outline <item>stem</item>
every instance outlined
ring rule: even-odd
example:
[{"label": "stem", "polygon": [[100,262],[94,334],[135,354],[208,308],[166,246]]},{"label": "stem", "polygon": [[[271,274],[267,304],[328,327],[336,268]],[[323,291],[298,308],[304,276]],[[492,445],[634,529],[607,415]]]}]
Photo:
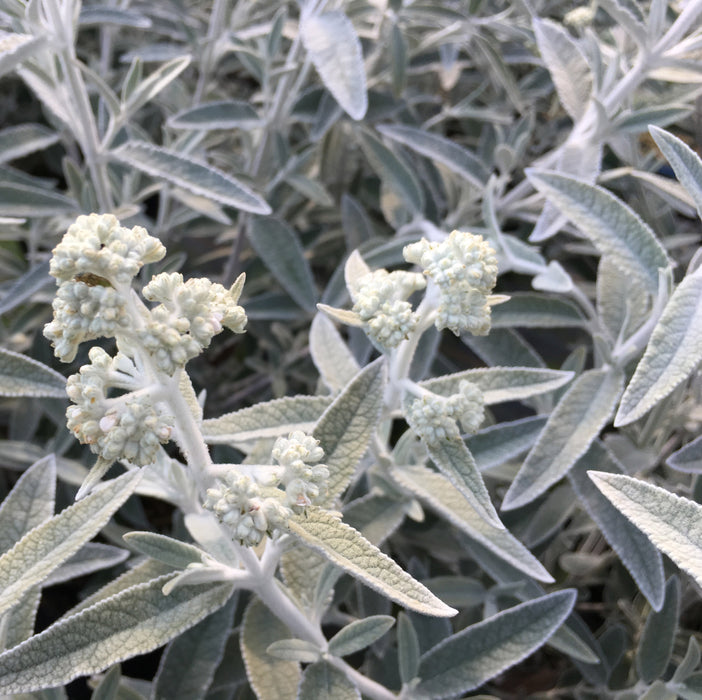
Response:
[{"label": "stem", "polygon": [[46,6],[55,30],[59,32],[58,39],[57,54],[70,94],[70,100],[77,116],[76,122],[72,127],[73,135],[80,146],[94,185],[99,207],[104,212],[112,211],[114,207],[106,165],[102,157],[96,122],[82,75],[78,66],[70,18],[63,19],[56,3],[50,1]]}]

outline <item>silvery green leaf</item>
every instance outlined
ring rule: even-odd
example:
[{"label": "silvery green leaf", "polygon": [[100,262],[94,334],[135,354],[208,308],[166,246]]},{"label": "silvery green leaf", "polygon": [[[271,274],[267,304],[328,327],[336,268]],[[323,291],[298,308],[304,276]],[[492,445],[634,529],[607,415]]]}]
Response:
[{"label": "silvery green leaf", "polygon": [[392,25],[390,42],[392,86],[393,94],[398,97],[402,94],[406,86],[407,76],[407,68],[409,63],[408,56],[408,45],[398,21],[395,21]]},{"label": "silvery green leaf", "polygon": [[560,483],[547,493],[544,499],[537,505],[536,510],[532,510],[525,519],[528,523],[519,535],[527,547],[534,549],[548,540],[561,531],[566,523],[570,518],[577,505],[577,500],[574,496],[573,491],[568,483]]},{"label": "silvery green leaf", "polygon": [[361,700],[361,693],[342,671],[336,668],[326,660],[322,660],[306,668],[301,681],[297,700]]},{"label": "silvery green leaf", "polygon": [[394,500],[375,493],[369,493],[343,506],[343,520],[356,529],[373,544],[380,546],[401,524],[407,511],[407,503],[400,500]]},{"label": "silvery green leaf", "polygon": [[355,250],[364,242],[369,240],[374,236],[373,226],[366,211],[359,201],[349,194],[344,193],[341,198],[341,219],[345,237],[347,244],[347,249]]},{"label": "silvery green leaf", "polygon": [[44,587],[53,585],[103,569],[115,566],[128,558],[129,552],[114,546],[105,544],[88,542],[71,557],[49,575],[42,583]]},{"label": "silvery green leaf", "polygon": [[24,593],[18,603],[3,615],[3,628],[0,632],[0,652],[16,646],[30,637],[34,634],[37,613],[41,597],[41,586],[37,585]]},{"label": "silvery green leaf", "polygon": [[546,364],[536,350],[518,333],[511,329],[502,328],[493,330],[486,336],[476,336],[466,333],[461,336],[462,342],[466,345],[487,364],[493,367],[512,367],[545,368]]},{"label": "silvery green leaf", "polygon": [[573,283],[572,279],[558,261],[550,261],[546,267],[532,278],[532,287],[537,290],[541,291],[559,293],[565,293],[570,292],[573,288]]},{"label": "silvery green leaf", "polygon": [[385,615],[373,615],[361,620],[356,620],[345,626],[329,640],[328,649],[329,653],[335,656],[341,657],[349,655],[369,646],[382,636],[394,625],[395,621],[393,617]]},{"label": "silvery green leaf", "polygon": [[548,328],[567,327],[581,327],[587,322],[577,306],[569,300],[538,293],[517,293],[510,294],[510,299],[506,302],[493,307],[491,311],[491,328],[510,327]]},{"label": "silvery green leaf", "polygon": [[14,184],[7,182],[0,184],[0,216],[7,217],[47,217],[74,214],[78,209],[78,205],[73,199],[48,189],[22,184]]},{"label": "silvery green leaf", "polygon": [[598,488],[618,510],[622,513],[647,536],[654,545],[673,560],[680,568],[690,574],[698,584],[702,586],[702,507],[693,501],[676,495],[664,489],[625,475],[593,471],[587,473]]},{"label": "silvery green leaf", "polygon": [[39,124],[26,123],[0,130],[0,163],[4,163],[46,148],[57,142],[59,138],[58,133]]},{"label": "silvery green leaf", "polygon": [[174,574],[173,568],[153,559],[144,559],[122,574],[105,585],[73,607],[65,616],[71,616],[121,592],[138,585],[144,584],[162,576]]},{"label": "silvery green leaf", "polygon": [[606,499],[587,476],[588,469],[597,468],[600,472],[615,473],[622,473],[622,468],[609,450],[599,441],[595,441],[569,472],[568,476],[579,501],[600,529],[605,538],[615,551],[634,579],[642,592],[655,610],[659,610],[663,603],[665,584],[662,557],[645,535]]},{"label": "silvery green leaf", "polygon": [[0,303],[0,315],[4,314],[30,299],[36,293],[55,280],[49,276],[49,262],[48,260],[35,265],[19,276],[5,292]]},{"label": "silvery green leaf", "polygon": [[520,507],[532,501],[562,477],[586,451],[610,418],[619,399],[623,386],[622,373],[611,368],[588,370],[577,378],[555,407],[535,445],[529,453],[504,498],[502,509],[509,510]]},{"label": "silvery green leaf", "polygon": [[518,570],[544,582],[552,582],[553,578],[533,554],[503,526],[496,526],[489,523],[466,504],[465,498],[444,476],[419,465],[408,465],[400,467],[392,467],[391,472],[394,479],[428,504],[457,528]]},{"label": "silvery green leaf", "polygon": [[110,153],[115,159],[127,166],[136,168],[152,176],[163,180],[190,192],[213,200],[219,203],[252,213],[267,215],[271,213],[270,207],[261,197],[246,186],[228,174],[205,163],[158,146],[138,141],[129,141]]},{"label": "silvery green leaf", "polygon": [[690,106],[680,103],[681,104],[645,105],[636,109],[623,111],[612,120],[612,126],[618,131],[638,134],[643,132],[651,126],[656,127],[665,127],[679,122],[689,115],[691,110]]},{"label": "silvery green leaf", "polygon": [[196,698],[204,698],[211,684],[218,666],[223,656],[226,644],[232,630],[233,618],[236,606],[236,595],[223,608],[211,614],[172,641],[165,650],[152,685],[151,700],[190,700]]},{"label": "silvery green leaf", "polygon": [[149,102],[187,68],[191,61],[191,57],[187,55],[174,58],[161,66],[138,84],[131,92],[123,107],[126,113],[133,114],[143,106]]},{"label": "silvery green leaf", "polygon": [[336,393],[342,389],[359,371],[359,366],[353,355],[330,319],[324,313],[317,313],[311,323],[309,338],[310,354],[321,377],[331,392]]},{"label": "silvery green leaf", "polygon": [[280,660],[266,653],[267,648],[273,643],[282,639],[289,638],[290,634],[286,626],[262,603],[254,597],[249,604],[244,615],[240,640],[241,650],[249,682],[259,700],[295,700],[301,675],[299,663]]},{"label": "silvery green leaf", "polygon": [[369,542],[358,532],[327,512],[314,507],[309,507],[306,515],[296,515],[291,518],[288,524],[289,531],[298,537],[307,546],[322,554],[332,563],[358,578],[367,585],[403,606],[426,615],[445,617],[455,615],[455,610],[444,604],[422,585],[403,570],[390,558]]},{"label": "silvery green leaf", "polygon": [[[300,544],[285,549],[280,561],[280,570],[287,589],[292,598],[296,600],[301,608],[307,611],[315,611],[316,595],[320,580],[325,576],[327,569],[331,566],[325,558]],[[327,605],[323,605],[321,610],[325,609]]]},{"label": "silvery green leaf", "polygon": [[248,240],[275,279],[300,307],[308,311],[315,311],[317,296],[310,267],[296,233],[283,221],[270,217],[254,217],[249,230]]},{"label": "silvery green leaf", "polygon": [[90,26],[111,25],[127,27],[131,27],[137,29],[149,29],[152,25],[152,21],[146,16],[142,14],[131,10],[114,7],[110,7],[106,5],[98,6],[81,6],[79,18],[79,23],[81,27]]},{"label": "silvery green leaf", "polygon": [[473,455],[480,471],[501,465],[527,451],[533,445],[544,426],[547,420],[547,416],[538,415],[512,421],[504,422],[486,428],[466,439],[466,444]]},{"label": "silvery green leaf", "polygon": [[532,184],[564,213],[588,238],[597,248],[602,255],[610,255],[623,273],[630,275],[641,281],[651,293],[655,294],[658,287],[658,269],[670,267],[670,262],[664,249],[649,226],[627,205],[604,189],[555,172],[528,170],[528,177]]},{"label": "silvery green leaf", "polygon": [[572,588],[552,593],[501,612],[479,623],[471,625],[440,643],[421,657],[419,675],[422,680],[415,690],[416,697],[436,700],[464,693],[479,687],[484,683],[528,656],[545,643],[563,623],[570,613],[575,603],[576,593]]},{"label": "silvery green leaf", "polygon": [[678,471],[697,474],[702,473],[702,434],[689,443],[670,455],[665,463]]},{"label": "silvery green leaf", "polygon": [[[231,596],[232,584],[214,584],[179,588],[169,596],[164,596],[161,590],[169,575],[127,589],[84,610],[80,614],[64,617],[39,634],[0,655],[0,692],[7,693],[25,692],[66,683],[79,676],[94,673],[124,659],[156,649],[223,605]],[[76,506],[86,504],[87,499]]]},{"label": "silvery green leaf", "polygon": [[[35,461],[43,459],[46,455],[46,450],[40,446],[21,441],[9,440],[0,440],[0,450],[3,456],[3,467],[24,471],[27,465],[33,464]],[[87,469],[77,461],[61,457],[55,457],[57,472],[60,479],[70,484],[79,486],[87,474]]]},{"label": "silvery green leaf", "polygon": [[695,152],[682,141],[664,130],[650,125],[649,130],[654,140],[672,167],[677,178],[682,184],[693,199],[699,214],[702,218],[702,162]]},{"label": "silvery green leaf", "polygon": [[17,33],[12,33],[4,31],[0,31],[0,75],[4,74],[10,71],[25,59],[32,56],[34,52],[38,51],[41,45],[44,41],[44,37]]},{"label": "silvery green leaf", "polygon": [[561,104],[575,123],[583,116],[592,90],[592,78],[587,61],[578,44],[564,28],[552,21],[536,17],[532,20],[537,46],[555,86]]},{"label": "silvery green leaf", "polygon": [[121,669],[120,665],[114,665],[103,677],[99,684],[95,689],[90,700],[117,700],[121,676]]},{"label": "silvery green leaf", "polygon": [[616,340],[620,336],[624,339],[630,336],[644,321],[649,311],[645,286],[636,278],[622,274],[619,268],[609,255],[601,256],[598,266],[596,286],[596,300],[599,317],[609,332],[612,339]]},{"label": "silvery green leaf", "polygon": [[424,208],[424,194],[419,181],[415,175],[405,162],[382,144],[375,136],[368,132],[362,131],[359,135],[361,147],[369,162],[382,181],[400,197],[407,209],[415,215],[420,214]]},{"label": "silvery green leaf", "polygon": [[281,660],[308,663],[313,663],[320,659],[321,651],[318,645],[308,641],[300,639],[281,639],[269,645],[265,652],[269,655]]},{"label": "silvery green leaf", "polygon": [[4,554],[33,529],[52,517],[54,509],[56,474],[56,461],[53,455],[49,455],[31,465],[19,479],[0,506],[0,554]]},{"label": "silvery green leaf", "polygon": [[653,610],[649,612],[639,640],[636,655],[636,666],[639,678],[646,683],[650,683],[664,675],[670,660],[677,631],[680,608],[680,583],[677,576],[672,576],[667,582],[665,588],[665,600],[659,611]]},{"label": "silvery green leaf", "polygon": [[324,396],[302,396],[285,397],[258,403],[253,406],[223,415],[217,418],[204,420],[202,426],[203,437],[209,444],[221,444],[242,442],[286,435],[295,430],[310,432],[320,417],[331,403],[331,398]]},{"label": "silvery green leaf", "polygon": [[351,310],[337,308],[321,303],[316,307],[328,317],[337,321],[343,324],[355,327],[361,327],[363,323],[359,314]]},{"label": "silvery green leaf", "polygon": [[127,473],[107,483],[103,489],[94,493],[31,530],[10,550],[0,557],[0,612],[7,610],[15,604],[26,590],[40,582],[98,532],[133,492],[140,477],[140,472],[136,470]]},{"label": "silvery green leaf", "polygon": [[682,682],[693,673],[699,664],[702,657],[699,644],[693,634],[689,636],[688,645],[685,655],[673,674],[672,682]]},{"label": "silvery green leaf", "polygon": [[420,382],[421,386],[435,393],[445,396],[452,396],[461,380],[467,380],[477,385],[482,391],[485,404],[489,405],[503,402],[520,400],[554,390],[568,383],[574,376],[572,372],[524,367],[492,367],[467,370]]},{"label": "silvery green leaf", "polygon": [[401,682],[405,684],[413,680],[417,675],[419,664],[420,651],[418,638],[410,617],[405,612],[400,612],[398,616],[397,638],[398,650],[398,662]]},{"label": "silvery green leaf", "polygon": [[202,563],[205,552],[199,548],[195,546],[158,533],[133,531],[122,536],[129,546],[141,553],[151,557],[177,569],[186,569],[191,563]]},{"label": "silvery green leaf", "polygon": [[442,164],[482,191],[489,177],[489,173],[483,162],[471,152],[451,140],[434,134],[421,129],[400,124],[377,126],[378,131],[385,136],[406,146],[413,150]]},{"label": "silvery green leaf", "polygon": [[167,119],[167,126],[174,129],[211,130],[250,129],[259,126],[261,121],[259,116],[255,109],[247,102],[239,100],[223,100],[204,103],[180,111]]},{"label": "silvery green leaf", "polygon": [[315,426],[313,436],[319,441],[324,453],[323,461],[328,467],[330,474],[328,481],[328,499],[330,503],[341,494],[348,484],[365,452],[375,430],[382,405],[384,388],[386,379],[386,370],[383,358],[379,358],[360,371],[325,411]]},{"label": "silvery green leaf", "polygon": [[203,410],[196,394],[190,377],[186,371],[181,371],[179,379],[179,391],[185,400],[192,415],[198,425],[202,425],[203,415]]},{"label": "silvery green leaf", "polygon": [[702,267],[686,276],[674,291],[653,330],[644,354],[637,367],[635,372],[624,393],[614,423],[616,427],[624,426],[637,420],[684,382],[696,368],[702,358]]},{"label": "silvery green leaf", "polygon": [[[454,438],[425,443],[430,458],[442,473],[463,496],[475,513],[489,524],[498,528],[503,527],[474,459],[462,439]],[[410,415],[405,415],[405,419],[414,431],[418,432]]]},{"label": "silvery green leaf", "polygon": [[66,398],[65,379],[62,375],[43,364],[24,355],[0,348],[0,395],[7,396],[20,396],[43,397]]},{"label": "silvery green leaf", "polygon": [[366,88],[366,78],[361,45],[353,25],[343,12],[332,11],[319,14],[303,12],[300,29],[302,43],[325,86],[345,111],[355,120],[361,120],[366,113],[368,104]]},{"label": "silvery green leaf", "polygon": [[310,201],[323,207],[333,207],[335,203],[334,199],[326,187],[317,180],[300,173],[292,173],[285,178],[285,182]]}]

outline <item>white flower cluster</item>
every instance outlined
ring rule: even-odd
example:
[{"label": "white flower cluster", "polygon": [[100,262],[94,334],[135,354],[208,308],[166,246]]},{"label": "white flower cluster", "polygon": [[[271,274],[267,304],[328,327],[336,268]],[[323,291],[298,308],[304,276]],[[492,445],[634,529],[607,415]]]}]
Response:
[{"label": "white flower cluster", "polygon": [[125,312],[124,288],[138,272],[144,264],[160,260],[165,254],[165,249],[158,239],[151,237],[142,227],[126,228],[111,214],[79,216],[55,249],[50,264],[50,274],[56,278],[59,285],[58,293],[53,302],[54,318],[44,329],[44,334],[54,345],[56,356],[66,362],[73,361],[81,342],[104,336],[110,337],[129,327],[130,321]]},{"label": "white flower cluster", "polygon": [[409,399],[405,402],[406,418],[416,433],[429,444],[434,444],[443,440],[460,439],[461,435],[457,424],[459,420],[464,432],[473,433],[477,431],[484,417],[484,404],[482,392],[476,385],[466,380],[460,380],[457,394],[446,397],[429,392],[424,393],[421,397]]},{"label": "white flower cluster", "polygon": [[237,333],[243,333],[247,320],[244,309],[237,304],[243,285],[243,276],[228,290],[224,287],[205,278],[190,279],[186,283],[180,273],[164,273],[156,276],[143,289],[144,298],[160,304],[151,310],[144,329],[139,332],[139,339],[152,356],[160,369],[170,375],[209,345],[213,337],[225,327]]},{"label": "white flower cluster", "polygon": [[427,284],[420,274],[403,271],[390,272],[381,269],[366,274],[356,280],[351,293],[354,303],[352,311],[358,314],[368,336],[383,349],[390,349],[397,346],[417,326],[418,316],[413,310],[410,303],[406,300],[414,291],[423,289]]},{"label": "white flower cluster", "polygon": [[285,470],[280,480],[285,487],[286,497],[286,503],[291,506],[304,507],[319,502],[326,494],[329,471],[325,465],[317,463],[323,458],[324,453],[317,440],[301,431],[295,431],[286,438],[278,438],[273,448],[272,456]]},{"label": "white flower cluster", "polygon": [[327,492],[327,483],[329,472],[326,466],[318,463],[324,454],[316,439],[300,431],[295,431],[286,438],[278,438],[273,446],[272,457],[284,470],[275,480],[276,485],[263,485],[250,476],[241,474],[234,468],[212,488],[208,489],[204,506],[215,513],[219,520],[231,528],[235,537],[242,545],[253,546],[259,544],[265,535],[272,536],[275,530],[285,528],[288,520],[293,513],[322,501]]},{"label": "white flower cluster", "polygon": [[111,463],[119,459],[126,459],[139,467],[154,462],[160,444],[167,442],[170,438],[173,425],[171,417],[156,409],[147,395],[130,393],[112,398],[107,397],[108,388],[127,384],[135,369],[130,359],[120,353],[113,359],[100,347],[93,347],[89,354],[91,363],[82,367],[78,373],[69,377],[67,384],[67,394],[74,404],[67,409],[67,426],[81,442],[89,445],[91,450],[106,462]]},{"label": "white flower cluster", "polygon": [[405,247],[403,253],[405,259],[420,266],[439,288],[441,299],[435,324],[438,329],[448,328],[457,335],[463,331],[469,331],[475,335],[487,335],[490,327],[490,309],[488,298],[496,282],[497,274],[497,260],[493,249],[481,236],[454,230],[445,241],[439,242],[430,242],[425,239]]},{"label": "white flower cluster", "polygon": [[233,469],[226,476],[224,481],[218,481],[216,485],[208,490],[204,506],[215,513],[218,518],[232,529],[234,537],[241,545],[252,546],[258,545],[267,533],[270,537],[276,529],[284,528],[291,513],[289,508],[285,507],[276,496],[264,497],[260,485],[249,476],[239,474]]}]

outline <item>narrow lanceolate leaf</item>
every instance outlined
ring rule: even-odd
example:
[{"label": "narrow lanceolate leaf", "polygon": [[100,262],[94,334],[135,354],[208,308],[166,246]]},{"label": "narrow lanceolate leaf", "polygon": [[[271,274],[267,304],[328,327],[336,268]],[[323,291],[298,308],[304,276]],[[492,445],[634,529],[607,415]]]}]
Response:
[{"label": "narrow lanceolate leaf", "polygon": [[394,561],[365,539],[355,530],[327,512],[316,508],[309,508],[306,515],[294,516],[288,523],[289,531],[301,539],[304,544],[324,555],[329,561],[355,576],[368,586],[404,606],[423,614],[442,617],[452,616],[456,612],[437,598],[425,587],[400,568]]},{"label": "narrow lanceolate leaf", "polygon": [[666,464],[679,471],[698,474],[702,472],[702,434],[695,439],[670,455],[666,461]]},{"label": "narrow lanceolate leaf", "polygon": [[45,260],[29,269],[14,280],[12,284],[5,292],[0,304],[0,315],[4,314],[20,305],[28,300],[36,293],[55,281],[49,275],[49,261]]},{"label": "narrow lanceolate leaf", "polygon": [[64,582],[77,577],[86,575],[93,572],[114,566],[126,560],[129,555],[128,551],[115,546],[98,543],[88,542],[77,552],[56,569],[42,582],[42,586],[48,586]]},{"label": "narrow lanceolate leaf", "polygon": [[246,668],[246,673],[250,684],[259,700],[295,700],[301,675],[299,663],[275,658],[266,652],[267,648],[276,641],[290,637],[290,633],[286,626],[260,601],[255,598],[250,602],[243,619],[240,641],[242,655]]},{"label": "narrow lanceolate leaf", "polygon": [[172,641],[161,658],[158,671],[152,685],[151,700],[188,700],[205,697],[214,677],[215,672],[222,658],[227,641],[231,633],[234,612],[236,607],[236,597],[233,597],[225,607],[213,613]]},{"label": "narrow lanceolate leaf", "polygon": [[672,167],[677,178],[691,196],[699,214],[702,218],[702,161],[694,151],[678,138],[658,127],[650,126],[649,130],[656,143]]},{"label": "narrow lanceolate leaf", "polygon": [[297,700],[361,700],[361,693],[342,671],[336,668],[327,661],[323,660],[309,666],[305,671],[300,686]]},{"label": "narrow lanceolate leaf", "polygon": [[175,568],[184,569],[193,563],[202,563],[205,552],[198,547],[161,534],[149,532],[130,532],[123,536],[126,543],[138,551]]},{"label": "narrow lanceolate leaf", "polygon": [[162,65],[146,78],[139,83],[131,92],[124,107],[126,112],[133,113],[149,102],[175,79],[188,66],[191,61],[191,57],[187,55],[176,57]]},{"label": "narrow lanceolate leaf", "polygon": [[[460,492],[479,516],[492,525],[498,527],[503,527],[474,459],[461,438],[441,440],[427,444],[429,456],[439,469]],[[414,430],[413,421],[407,416],[407,421]]]},{"label": "narrow lanceolate leaf", "polygon": [[0,75],[9,72],[17,65],[37,51],[40,45],[44,41],[44,37],[0,31]]},{"label": "narrow lanceolate leaf", "polygon": [[491,367],[489,368],[471,369],[421,382],[421,386],[435,393],[445,396],[450,396],[455,393],[459,382],[465,379],[477,385],[483,393],[483,399],[486,405],[509,401],[516,401],[558,389],[570,381],[574,377],[573,372],[525,367]]},{"label": "narrow lanceolate leaf", "polygon": [[309,264],[295,232],[283,221],[270,217],[257,217],[252,220],[248,238],[253,248],[277,281],[300,307],[308,311],[314,311],[317,297]]},{"label": "narrow lanceolate leaf", "polygon": [[433,508],[444,518],[475,541],[479,542],[496,556],[522,572],[538,580],[550,583],[554,579],[532,553],[503,526],[497,527],[487,522],[467,505],[464,497],[444,476],[419,465],[408,465],[400,467],[393,467],[390,472],[395,480]]},{"label": "narrow lanceolate leaf", "polygon": [[365,452],[375,430],[382,403],[386,372],[384,361],[380,358],[364,368],[335,399],[316,424],[312,435],[319,441],[324,453],[323,461],[328,467],[330,474],[328,482],[328,498],[330,502],[340,496],[352,477],[354,472]]},{"label": "narrow lanceolate leaf", "polygon": [[358,363],[332,322],[324,313],[319,313],[314,316],[310,329],[309,339],[310,353],[314,363],[324,382],[333,393],[338,393],[360,370]]},{"label": "narrow lanceolate leaf", "polygon": [[36,527],[0,558],[0,613],[12,607],[27,589],[40,582],[98,532],[133,492],[141,475],[139,471],[132,471],[109,482],[106,486]]},{"label": "narrow lanceolate leaf", "polygon": [[244,128],[249,129],[260,125],[260,117],[253,107],[247,102],[238,100],[229,100],[204,103],[192,108],[186,109],[168,118],[167,124],[170,128],[179,129],[197,129],[206,130]]},{"label": "narrow lanceolate leaf", "polygon": [[668,581],[665,588],[665,603],[659,611],[651,611],[648,616],[637,648],[636,663],[639,678],[646,683],[650,683],[663,676],[669,663],[677,630],[680,610],[680,583],[677,576],[672,576]]},{"label": "narrow lanceolate leaf", "polygon": [[39,124],[26,123],[21,125],[9,127],[0,131],[0,163],[4,163],[43,149],[57,142],[59,137],[57,133]]},{"label": "narrow lanceolate leaf", "polygon": [[664,249],[649,226],[628,206],[603,188],[585,183],[573,178],[553,172],[531,170],[527,174],[533,185],[562,211],[584,233],[603,255],[609,255],[625,274],[632,275],[642,282],[651,294],[655,294],[658,287],[658,269],[670,267],[670,262]]},{"label": "narrow lanceolate leaf", "polygon": [[73,199],[48,189],[28,185],[5,182],[0,185],[0,216],[7,217],[48,217],[58,215],[74,214],[78,209],[78,205]]},{"label": "narrow lanceolate leaf", "polygon": [[670,557],[680,568],[688,573],[694,578],[698,585],[702,585],[702,507],[693,501],[676,495],[646,482],[625,475],[611,474],[591,470],[588,474],[600,491],[608,498],[610,502],[643,532],[662,552]]},{"label": "narrow lanceolate leaf", "polygon": [[471,626],[450,637],[433,648],[421,658],[419,675],[422,680],[415,690],[415,697],[436,700],[461,694],[473,690],[529,655],[545,643],[562,624],[571,612],[576,599],[576,591],[567,589],[518,605]]},{"label": "narrow lanceolate leaf", "polygon": [[331,403],[331,398],[322,396],[303,396],[280,398],[260,403],[216,418],[203,421],[202,431],[206,441],[211,444],[243,442],[257,439],[287,435],[294,430],[311,431],[319,418]]},{"label": "narrow lanceolate leaf", "polygon": [[572,119],[576,121],[582,117],[588,102],[592,85],[592,79],[587,62],[577,43],[566,30],[554,22],[535,18],[533,22],[534,32],[538,48],[550,73],[561,103]]},{"label": "narrow lanceolate leaf", "polygon": [[516,293],[511,295],[509,300],[492,308],[491,328],[511,328],[515,327],[536,328],[577,327],[585,325],[585,319],[577,306],[568,300],[543,294],[533,293]]},{"label": "narrow lanceolate leaf", "polygon": [[653,331],[645,352],[625,392],[615,419],[615,427],[626,425],[640,418],[657,403],[668,395],[691,375],[702,359],[702,267],[683,279],[672,295]]},{"label": "narrow lanceolate leaf", "polygon": [[395,621],[393,617],[385,615],[374,615],[361,620],[356,620],[343,628],[329,641],[328,650],[330,654],[341,657],[348,655],[365,648],[381,637],[393,626]]},{"label": "narrow lanceolate leaf", "polygon": [[600,529],[606,539],[629,571],[644,595],[655,610],[659,610],[663,604],[665,583],[662,558],[660,554],[643,533],[606,499],[587,476],[587,471],[594,468],[601,472],[614,473],[622,473],[622,469],[617,461],[605,446],[599,441],[595,441],[569,472],[568,476],[579,501]]},{"label": "narrow lanceolate leaf", "polygon": [[450,170],[482,190],[490,176],[486,167],[474,154],[453,141],[418,128],[397,124],[379,126],[377,130],[385,136],[406,146],[415,151],[440,163]]},{"label": "narrow lanceolate leaf", "polygon": [[245,185],[226,173],[207,164],[157,146],[143,142],[129,141],[111,153],[114,158],[127,166],[136,168],[156,178],[160,178],[189,192],[247,212],[266,215],[272,212],[265,200]]},{"label": "narrow lanceolate leaf", "polygon": [[366,86],[366,79],[361,44],[352,24],[343,12],[333,11],[317,14],[303,13],[300,31],[302,42],[324,85],[334,97],[342,108],[355,120],[363,119],[368,105]]},{"label": "narrow lanceolate leaf", "polygon": [[37,361],[20,354],[0,348],[0,396],[20,396],[66,398],[65,386],[66,382],[65,378],[59,373]]},{"label": "narrow lanceolate leaf", "polygon": [[535,499],[563,476],[586,451],[610,418],[619,399],[623,386],[623,379],[620,372],[610,368],[587,371],[577,379],[556,406],[539,438],[527,457],[506,494],[502,506],[503,511],[518,508]]},{"label": "narrow lanceolate leaf", "polygon": [[209,584],[177,588],[170,596],[164,596],[161,589],[172,576],[168,575],[125,590],[90,607],[78,614],[63,618],[42,632],[16,647],[0,655],[0,693],[19,693],[64,684],[75,678],[100,671],[117,662],[158,648],[224,604],[232,594],[232,584]]},{"label": "narrow lanceolate leaf", "polygon": [[46,521],[53,515],[56,477],[56,463],[53,455],[49,455],[33,464],[20,478],[0,506],[0,554],[4,554],[17,542],[35,527]]}]

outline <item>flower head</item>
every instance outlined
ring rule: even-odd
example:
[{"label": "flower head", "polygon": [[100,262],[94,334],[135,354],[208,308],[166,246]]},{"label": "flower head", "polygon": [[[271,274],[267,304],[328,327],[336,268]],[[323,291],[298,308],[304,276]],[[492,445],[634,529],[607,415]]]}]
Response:
[{"label": "flower head", "polygon": [[356,280],[351,291],[354,302],[353,311],[358,314],[365,330],[371,339],[384,349],[394,348],[413,331],[419,319],[407,299],[414,291],[425,288],[426,283],[420,274],[403,271],[390,272],[381,269],[365,274]]},{"label": "flower head", "polygon": [[457,335],[466,330],[476,335],[486,335],[490,327],[490,309],[488,298],[496,282],[497,274],[497,261],[494,250],[481,236],[454,230],[445,241],[439,242],[430,242],[425,239],[405,247],[402,253],[407,261],[420,265],[438,287],[441,295],[435,324],[438,329],[448,328]]},{"label": "flower head", "polygon": [[326,495],[329,471],[325,464],[317,464],[323,457],[324,453],[317,440],[301,431],[294,431],[286,438],[280,437],[276,440],[272,452],[273,459],[286,469],[280,479],[281,483],[285,486],[286,502],[289,506],[303,508],[310,505],[320,503]]},{"label": "flower head", "polygon": [[442,440],[460,439],[461,435],[457,423],[459,421],[465,433],[473,433],[477,431],[484,417],[484,405],[482,391],[474,384],[465,380],[460,380],[458,388],[458,392],[448,397],[441,396],[427,391],[417,398],[407,398],[405,402],[405,412],[407,419],[413,430],[429,444],[437,443]]}]

